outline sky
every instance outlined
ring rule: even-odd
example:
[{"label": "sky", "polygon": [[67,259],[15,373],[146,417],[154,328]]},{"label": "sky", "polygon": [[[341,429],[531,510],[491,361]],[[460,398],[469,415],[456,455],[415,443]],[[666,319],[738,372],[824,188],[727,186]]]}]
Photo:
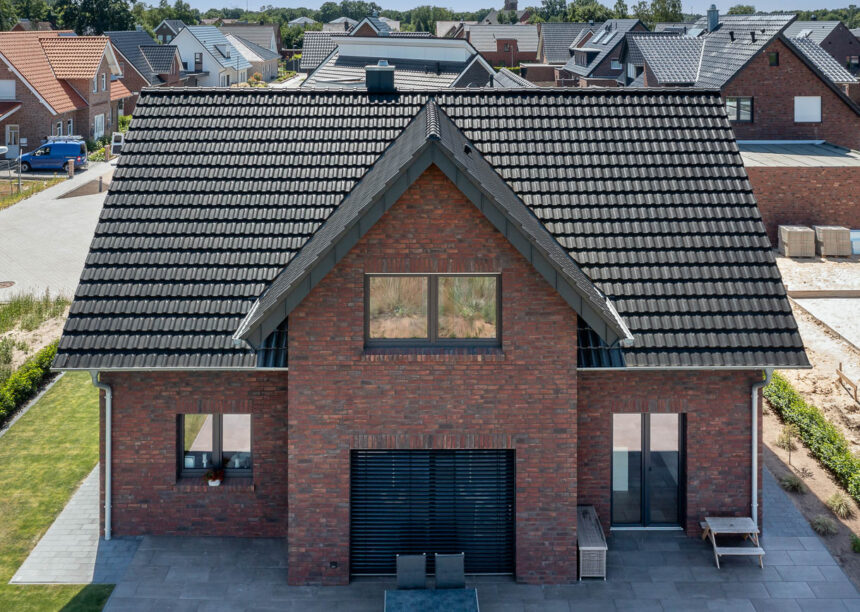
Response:
[{"label": "sky", "polygon": [[[766,11],[795,9],[802,10],[809,10],[829,8],[842,8],[856,2],[856,0],[721,0],[682,0],[684,12],[704,14],[713,2],[722,13],[735,4],[752,4],[757,10]],[[210,8],[247,8],[255,11],[262,5],[294,7],[318,8],[326,0],[188,0],[192,7],[204,11]],[[424,4],[438,5],[460,11],[469,11],[485,8],[501,7],[504,0],[460,0],[455,4],[451,5],[449,0],[380,0],[374,0],[385,9],[405,10]],[[518,0],[522,8],[531,4],[538,5],[541,0]],[[602,3],[610,7],[614,4],[615,0],[602,0]],[[635,0],[627,0],[628,6],[635,4]],[[157,4],[157,0],[152,0],[151,4]]]}]

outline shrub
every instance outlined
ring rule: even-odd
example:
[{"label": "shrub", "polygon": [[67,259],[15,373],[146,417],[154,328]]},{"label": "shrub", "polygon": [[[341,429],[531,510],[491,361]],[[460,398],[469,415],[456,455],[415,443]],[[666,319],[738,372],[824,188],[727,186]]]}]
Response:
[{"label": "shrub", "polygon": [[123,115],[119,117],[118,124],[118,130],[122,133],[127,132],[130,126],[132,119],[132,115]]},{"label": "shrub", "polygon": [[807,404],[783,377],[774,372],[772,382],[764,390],[764,395],[784,422],[796,425],[799,432],[799,437],[810,451],[835,478],[855,501],[860,501],[860,460],[852,455],[847,441],[843,435],[833,424],[828,421],[817,407]]},{"label": "shrub", "polygon": [[252,78],[257,81],[262,81],[263,78],[261,73],[259,72],[255,72],[254,74],[253,72]]},{"label": "shrub", "polygon": [[831,536],[838,533],[838,526],[834,520],[824,515],[820,515],[813,518],[809,523],[815,532],[822,536]]},{"label": "shrub", "polygon": [[105,161],[105,148],[103,147],[93,152],[88,155],[88,161]]},{"label": "shrub", "polygon": [[779,482],[783,489],[790,492],[802,494],[806,492],[806,487],[801,478],[794,474],[786,474],[779,479]]},{"label": "shrub", "polygon": [[860,553],[860,538],[856,534],[852,533],[850,537],[852,551],[856,553]]},{"label": "shrub", "polygon": [[841,519],[850,519],[854,514],[854,509],[850,498],[842,492],[836,492],[827,499],[825,503],[836,516]]},{"label": "shrub", "polygon": [[13,350],[15,347],[15,342],[10,338],[0,338],[0,366],[8,366],[12,361]]},{"label": "shrub", "polygon": [[0,423],[2,423],[35,394],[43,382],[50,373],[50,367],[56,353],[58,342],[55,342],[42,349],[11,374],[9,378],[0,386]]}]

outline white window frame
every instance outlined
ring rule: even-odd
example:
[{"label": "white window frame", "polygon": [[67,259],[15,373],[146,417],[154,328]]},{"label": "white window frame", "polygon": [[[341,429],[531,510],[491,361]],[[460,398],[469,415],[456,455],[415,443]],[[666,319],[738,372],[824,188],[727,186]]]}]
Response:
[{"label": "white window frame", "polygon": [[4,79],[0,81],[0,100],[16,100],[16,84],[15,79]]},{"label": "white window frame", "polygon": [[73,123],[73,118],[69,118],[67,121],[67,134],[72,136],[74,132],[73,128],[74,124]]},{"label": "white window frame", "polygon": [[794,96],[794,123],[819,123],[822,121],[821,96]]},{"label": "white window frame", "polygon": [[62,136],[63,134],[63,121],[61,120],[56,123],[56,127],[55,128],[56,132],[55,135],[58,136]]},{"label": "white window frame", "polygon": [[17,124],[7,124],[5,127],[5,142],[7,146],[18,146],[20,143],[20,126]]},{"label": "white window frame", "polygon": [[[104,136],[105,124],[104,118],[104,114],[99,114],[94,116],[93,131],[93,136],[96,140]],[[101,133],[99,133],[99,124],[101,124]]]},{"label": "white window frame", "polygon": [[610,61],[610,66],[612,70],[620,70],[624,69],[622,64],[618,58],[611,58]]},{"label": "white window frame", "polygon": [[101,90],[104,91],[106,90],[106,85],[107,81],[106,77],[106,73],[101,73]]},{"label": "white window frame", "polygon": [[93,93],[97,93],[98,89],[98,75],[93,76],[93,87],[92,91]]}]

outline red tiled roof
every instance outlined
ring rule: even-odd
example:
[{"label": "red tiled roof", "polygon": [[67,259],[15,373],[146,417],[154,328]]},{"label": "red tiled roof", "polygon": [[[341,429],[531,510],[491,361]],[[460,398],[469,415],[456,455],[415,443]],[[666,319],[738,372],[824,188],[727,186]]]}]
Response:
[{"label": "red tiled roof", "polygon": [[63,36],[61,37],[45,37],[40,39],[42,48],[49,61],[55,76],[59,79],[92,79],[96,74],[105,52],[105,48],[109,41],[108,37],[100,36]]},{"label": "red tiled roof", "polygon": [[110,84],[110,100],[113,101],[121,99],[132,95],[131,91],[129,90],[121,80],[112,80]]},{"label": "red tiled roof", "polygon": [[[89,40],[94,38],[101,41],[101,53],[103,54],[108,41],[107,37],[89,37],[63,36],[59,43],[49,42],[60,38],[59,34],[73,34],[69,32],[52,31],[48,32],[37,31],[33,32],[0,32],[0,61],[4,61],[11,65],[52,109],[57,113],[86,108],[88,103],[62,78],[90,78],[84,77],[58,76],[43,45],[45,42],[58,63],[59,72],[64,75],[81,74],[88,71],[97,52],[93,50],[98,46]],[[87,68],[73,69],[64,67],[71,59],[84,63]],[[63,52],[67,57],[57,57]],[[96,73],[94,68],[90,77]],[[83,40],[79,43],[71,41]]]},{"label": "red tiled roof", "polygon": [[0,101],[0,120],[4,119],[16,111],[21,107],[21,103],[16,101]]}]

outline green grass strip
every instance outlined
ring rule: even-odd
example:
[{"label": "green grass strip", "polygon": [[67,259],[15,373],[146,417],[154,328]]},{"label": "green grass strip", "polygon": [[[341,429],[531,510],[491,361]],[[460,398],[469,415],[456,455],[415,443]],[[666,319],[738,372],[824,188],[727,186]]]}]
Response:
[{"label": "green grass strip", "polygon": [[75,490],[97,463],[99,451],[99,418],[98,395],[87,373],[66,373],[0,440],[0,581],[0,610],[31,611],[100,611],[113,588],[109,585],[9,585],[8,582],[68,501]]},{"label": "green grass strip", "polygon": [[860,460],[851,453],[849,444],[842,433],[830,422],[818,408],[807,403],[794,389],[788,381],[777,373],[774,373],[772,382],[764,390],[764,395],[784,422],[796,424],[800,437],[804,444],[826,469],[830,471],[838,481],[859,504],[860,502]]}]

